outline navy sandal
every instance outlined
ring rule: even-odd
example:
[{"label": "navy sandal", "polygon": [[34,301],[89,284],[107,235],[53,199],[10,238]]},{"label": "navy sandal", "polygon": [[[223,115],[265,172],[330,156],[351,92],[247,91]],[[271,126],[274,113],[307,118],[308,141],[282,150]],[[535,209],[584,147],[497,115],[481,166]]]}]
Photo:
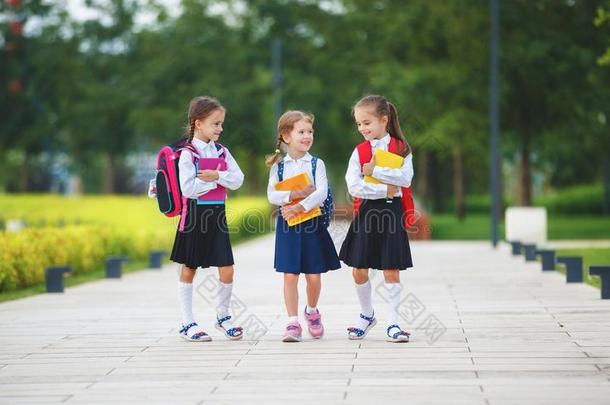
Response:
[{"label": "navy sandal", "polygon": [[[385,339],[389,342],[398,343],[404,343],[409,342],[410,335],[411,334],[407,332],[402,330],[399,325],[395,324],[391,324],[393,325],[388,326],[386,333],[387,335],[387,339]],[[394,333],[390,334],[391,329],[397,329],[398,331]]]},{"label": "navy sandal", "polygon": [[365,316],[361,312],[360,317],[368,322],[367,326],[364,330],[356,327],[351,327],[347,328],[348,332],[348,338],[351,340],[360,340],[365,338],[371,328],[378,324],[373,312],[373,315],[370,317]]},{"label": "navy sandal", "polygon": [[217,318],[217,322],[215,326],[218,330],[222,332],[227,338],[233,340],[237,340],[242,339],[243,335],[243,327],[233,327],[226,329],[223,325],[224,322],[229,321],[232,317],[228,315],[222,318]]},{"label": "navy sandal", "polygon": [[191,328],[198,326],[198,324],[194,322],[187,325],[183,325],[179,332],[180,336],[189,341],[199,341],[206,342],[211,341],[211,337],[207,333],[202,330],[193,334],[189,335],[188,332]]}]

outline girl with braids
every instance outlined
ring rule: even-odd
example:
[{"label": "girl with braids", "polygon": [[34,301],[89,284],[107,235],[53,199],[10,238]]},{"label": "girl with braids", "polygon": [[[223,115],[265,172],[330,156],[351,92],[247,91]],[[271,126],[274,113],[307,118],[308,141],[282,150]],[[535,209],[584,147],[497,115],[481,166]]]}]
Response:
[{"label": "girl with braids", "polygon": [[[328,185],[324,161],[307,153],[313,144],[313,116],[300,111],[288,111],[280,117],[277,127],[278,138],[275,153],[267,158],[266,164],[271,167],[267,193],[270,203],[281,207],[278,216],[276,230],[274,267],[276,271],[284,274],[284,296],[288,317],[288,321],[283,338],[283,342],[298,342],[302,340],[302,330],[298,318],[298,282],[300,274],[305,274],[307,285],[307,304],[304,310],[304,315],[310,335],[316,339],[322,338],[324,331],[320,312],[317,307],[321,289],[321,273],[341,268],[332,239],[319,216],[293,226],[288,226],[287,220],[297,215],[323,205],[328,193]],[[278,182],[304,172],[309,177],[312,184],[303,189],[295,191],[276,191],[275,186]],[[281,151],[282,144],[286,146],[287,154],[282,158]],[[295,204],[288,204],[296,199],[303,199]]]},{"label": "girl with braids", "polygon": [[[365,139],[352,153],[345,178],[349,193],[358,200],[360,205],[340,250],[340,259],[353,268],[353,276],[362,311],[355,326],[348,328],[348,339],[363,339],[377,322],[372,305],[372,290],[368,274],[369,268],[383,270],[389,307],[386,332],[387,340],[393,342],[408,342],[410,335],[400,327],[399,317],[399,308],[402,289],[399,272],[413,266],[404,218],[408,214],[403,207],[401,200],[403,193],[411,193],[409,188],[414,174],[413,170],[411,149],[405,139],[399,124],[397,111],[394,105],[381,96],[369,95],[358,101],[353,108],[353,113],[358,130]],[[405,158],[401,167],[395,169],[376,166],[374,156],[377,149],[392,152]],[[364,181],[364,176],[371,176],[382,183],[376,184]]]},{"label": "girl with braids", "polygon": [[[214,193],[215,199],[208,198],[214,190],[225,188],[236,190],[243,184],[244,176],[237,163],[228,150],[217,142],[222,132],[225,118],[225,109],[215,98],[204,96],[194,98],[190,103],[188,112],[187,141],[179,159],[179,181],[183,196],[188,199],[181,218],[183,222],[177,231],[171,256],[171,260],[182,265],[178,286],[183,322],[179,335],[190,341],[211,341],[210,336],[195,322],[192,308],[193,286],[193,279],[198,268],[218,267],[219,284],[216,327],[229,339],[235,340],[243,338],[243,328],[233,326],[229,312],[233,284],[234,262],[225,214],[225,203],[226,193]],[[207,158],[219,159],[226,161],[226,166],[219,163],[215,170],[198,170],[199,160]]]}]

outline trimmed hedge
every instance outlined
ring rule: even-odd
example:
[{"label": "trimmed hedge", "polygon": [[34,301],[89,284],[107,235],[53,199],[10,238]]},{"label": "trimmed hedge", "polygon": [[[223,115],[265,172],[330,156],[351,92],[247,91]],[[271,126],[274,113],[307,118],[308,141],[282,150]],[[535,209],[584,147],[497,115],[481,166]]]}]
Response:
[{"label": "trimmed hedge", "polygon": [[[0,212],[8,218],[21,218],[32,224],[41,223],[57,223],[61,220],[73,224],[76,217],[84,224],[52,227],[27,228],[18,232],[0,232],[0,292],[13,291],[44,282],[44,272],[47,267],[58,265],[71,265],[75,274],[83,274],[103,267],[105,257],[111,255],[127,255],[133,260],[146,260],[150,251],[156,249],[170,250],[174,239],[178,218],[165,218],[156,208],[155,202],[145,198],[123,197],[96,197],[68,198],[41,195],[12,197],[4,195],[0,197]],[[266,232],[271,229],[271,210],[265,198],[235,198],[227,202],[227,219],[233,242]]]}]

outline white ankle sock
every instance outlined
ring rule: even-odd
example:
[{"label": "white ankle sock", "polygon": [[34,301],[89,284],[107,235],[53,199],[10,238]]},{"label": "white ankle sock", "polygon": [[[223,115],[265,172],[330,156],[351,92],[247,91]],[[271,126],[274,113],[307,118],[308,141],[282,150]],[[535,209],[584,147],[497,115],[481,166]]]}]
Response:
[{"label": "white ankle sock", "polygon": [[298,316],[289,316],[288,319],[288,323],[297,323],[298,321]]},{"label": "white ankle sock", "polygon": [[193,307],[192,303],[193,301],[193,287],[192,283],[185,283],[178,281],[178,293],[180,304],[182,316],[182,322],[186,325],[194,322]]},{"label": "white ankle sock", "polygon": [[231,300],[233,284],[229,283],[226,284],[220,281],[219,280],[218,293],[218,303],[216,308],[218,317],[221,318],[229,315],[230,300]]},{"label": "white ankle sock", "polygon": [[[361,307],[361,313],[367,317],[371,317],[374,313],[372,305],[372,289],[370,281],[368,281],[362,284],[356,284],[356,289],[358,297]],[[363,319],[359,315],[356,327],[364,330],[368,326],[369,322]]]},{"label": "white ankle sock", "polygon": [[308,314],[315,313],[317,311],[317,307],[311,307],[307,305],[306,307],[306,311]]},{"label": "white ankle sock", "polygon": [[400,325],[400,316],[399,311],[402,288],[402,285],[399,283],[385,283],[385,287],[388,293],[388,325],[392,325],[395,324]]}]

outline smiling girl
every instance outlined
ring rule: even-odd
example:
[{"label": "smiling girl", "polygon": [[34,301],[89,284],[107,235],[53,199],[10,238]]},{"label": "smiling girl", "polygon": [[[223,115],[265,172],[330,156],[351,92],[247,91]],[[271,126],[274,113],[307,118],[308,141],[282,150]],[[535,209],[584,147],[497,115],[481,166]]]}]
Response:
[{"label": "smiling girl", "polygon": [[[305,274],[307,285],[307,305],[303,311],[310,335],[314,338],[321,338],[324,332],[320,312],[317,308],[321,290],[321,273],[340,268],[340,263],[331,237],[319,216],[290,227],[286,221],[301,213],[306,212],[323,205],[328,193],[328,185],[324,161],[309,154],[313,141],[313,116],[300,111],[288,111],[279,118],[277,129],[278,136],[275,154],[268,158],[266,164],[271,167],[267,193],[270,203],[281,207],[276,226],[275,257],[275,270],[284,274],[284,296],[288,317],[288,321],[283,338],[283,342],[297,342],[302,340],[302,330],[298,318],[298,282],[300,274]],[[300,190],[292,191],[277,191],[274,186],[280,181],[305,172],[312,184]],[[288,153],[282,158],[280,149],[283,143],[286,147]],[[291,201],[303,199],[299,202],[290,206]]]},{"label": "smiling girl", "polygon": [[[236,190],[243,184],[244,176],[237,163],[226,147],[217,143],[222,132],[226,113],[224,108],[215,98],[204,96],[193,98],[190,103],[188,113],[187,140],[178,162],[180,187],[183,195],[188,201],[185,205],[187,211],[183,213],[182,220],[188,222],[177,230],[171,257],[172,261],[181,264],[179,286],[179,296],[182,312],[183,323],[179,332],[182,337],[191,341],[210,341],[210,337],[194,320],[192,304],[193,298],[193,279],[198,268],[218,267],[219,284],[216,327],[228,338],[233,340],[242,339],[243,329],[232,325],[229,309],[232,292],[234,271],[233,267],[234,261],[226,220],[225,203],[226,193],[216,193],[214,199],[209,198],[212,190],[223,188]],[[219,164],[215,169],[199,170],[198,164],[203,159],[216,159],[226,162],[226,165]]]},{"label": "smiling girl", "polygon": [[[368,274],[370,268],[383,271],[388,302],[388,321],[386,331],[387,340],[393,342],[408,342],[410,334],[400,328],[399,313],[400,298],[402,289],[399,271],[413,266],[407,233],[404,222],[405,213],[401,201],[401,188],[410,186],[413,175],[411,148],[405,139],[399,124],[396,108],[382,96],[370,95],[358,101],[354,107],[353,113],[357,127],[364,140],[352,153],[345,178],[349,193],[362,202],[348,231],[340,252],[340,259],[353,268],[353,276],[362,311],[355,326],[348,328],[348,338],[353,339],[363,339],[377,322],[372,305],[372,290]],[[389,168],[377,166],[374,157],[376,149],[380,149],[405,157],[401,168]],[[370,176],[382,183],[378,184],[365,181],[364,176]],[[364,161],[364,156],[368,156],[369,161]]]}]

